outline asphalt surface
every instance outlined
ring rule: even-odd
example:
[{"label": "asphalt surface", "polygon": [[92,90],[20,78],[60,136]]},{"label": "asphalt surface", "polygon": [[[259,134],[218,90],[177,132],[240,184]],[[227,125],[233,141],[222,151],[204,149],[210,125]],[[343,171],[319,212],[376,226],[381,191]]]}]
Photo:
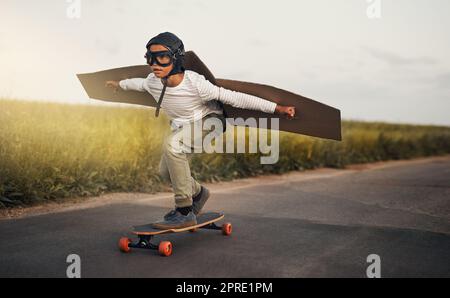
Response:
[{"label": "asphalt surface", "polygon": [[174,251],[172,257],[160,257],[155,250],[135,250],[128,254],[118,252],[117,241],[122,235],[129,235],[129,226],[151,222],[164,214],[171,203],[169,195],[163,197],[148,195],[146,200],[128,201],[89,208],[0,221],[0,277],[66,277],[66,259],[69,254],[78,254],[81,259],[81,277],[366,277],[367,256],[374,253],[381,257],[381,277],[450,277],[450,157],[389,164],[385,166],[366,169],[312,171],[300,174],[290,174],[278,179],[260,178],[258,183],[245,184],[245,180],[229,184],[225,187],[211,185],[212,195],[206,209],[226,212],[226,221],[233,223],[234,233],[229,238],[216,231],[202,230],[196,233],[170,234],[156,239],[173,241]]}]

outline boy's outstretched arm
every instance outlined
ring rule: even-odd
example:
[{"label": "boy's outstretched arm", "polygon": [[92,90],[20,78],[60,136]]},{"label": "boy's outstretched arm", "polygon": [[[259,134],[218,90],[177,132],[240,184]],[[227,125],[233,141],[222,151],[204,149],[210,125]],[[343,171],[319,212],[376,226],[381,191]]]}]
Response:
[{"label": "boy's outstretched arm", "polygon": [[206,80],[203,75],[199,75],[196,84],[200,97],[205,101],[214,100],[218,100],[225,104],[227,104],[237,108],[253,110],[256,110],[271,114],[277,113],[278,114],[287,116],[289,118],[293,118],[296,112],[294,106],[283,106],[256,96],[219,87]]},{"label": "boy's outstretched arm", "polygon": [[116,93],[119,88],[126,91],[128,90],[132,90],[141,92],[145,92],[146,90],[144,87],[144,83],[145,79],[141,78],[131,78],[133,79],[128,79],[120,81],[107,81],[105,84],[106,87],[109,87],[114,89],[114,93],[115,91]]}]

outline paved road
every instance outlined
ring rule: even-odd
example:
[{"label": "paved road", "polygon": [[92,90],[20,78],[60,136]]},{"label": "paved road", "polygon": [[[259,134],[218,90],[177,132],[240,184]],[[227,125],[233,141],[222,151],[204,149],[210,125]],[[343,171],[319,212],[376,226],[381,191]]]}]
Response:
[{"label": "paved road", "polygon": [[211,185],[213,196],[208,204],[209,210],[223,210],[234,226],[234,235],[226,237],[215,231],[171,235],[161,238],[172,240],[175,254],[168,258],[160,257],[153,251],[134,251],[130,254],[121,254],[117,248],[117,239],[128,232],[127,227],[147,222],[163,214],[170,205],[169,195],[145,195],[144,199],[120,201],[90,208],[0,221],[0,277],[66,277],[66,256],[75,253],[81,257],[82,277],[365,277],[367,265],[366,259],[369,254],[378,254],[381,258],[381,273],[383,277],[417,277],[450,276],[450,157],[390,163],[383,166],[345,170],[322,170],[291,174],[280,177],[268,177],[215,185]]}]

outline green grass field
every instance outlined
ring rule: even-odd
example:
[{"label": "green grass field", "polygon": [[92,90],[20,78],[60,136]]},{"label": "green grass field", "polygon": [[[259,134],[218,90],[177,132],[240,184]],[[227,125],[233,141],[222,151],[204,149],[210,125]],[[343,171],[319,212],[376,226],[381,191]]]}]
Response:
[{"label": "green grass field", "polygon": [[[164,134],[169,132],[168,121],[164,116],[156,120],[151,109],[125,107],[67,105],[6,100],[0,100],[0,208],[22,205],[29,205],[50,200],[60,200],[68,197],[97,195],[106,192],[124,191],[129,192],[153,192],[161,190],[163,186],[158,174],[158,166]],[[343,142],[338,142],[280,132],[280,158],[278,163],[273,165],[260,165],[260,154],[199,154],[192,157],[191,163],[193,176],[201,181],[216,181],[272,173],[277,173],[321,167],[343,168],[348,164],[446,154],[450,153],[450,127],[404,125],[343,121]]]}]

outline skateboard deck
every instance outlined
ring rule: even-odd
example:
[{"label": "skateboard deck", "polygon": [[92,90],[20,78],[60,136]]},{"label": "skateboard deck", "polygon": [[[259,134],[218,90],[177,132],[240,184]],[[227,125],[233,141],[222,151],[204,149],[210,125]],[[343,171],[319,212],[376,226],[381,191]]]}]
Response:
[{"label": "skateboard deck", "polygon": [[189,227],[176,229],[167,229],[163,230],[154,228],[152,225],[153,223],[138,226],[134,226],[133,232],[132,233],[136,235],[156,235],[170,233],[175,233],[188,231],[200,228],[207,225],[211,224],[224,218],[224,214],[220,213],[215,213],[209,212],[211,213],[207,213],[201,214],[197,216],[197,224]]},{"label": "skateboard deck", "polygon": [[[227,89],[260,97],[278,104],[295,106],[297,114],[294,119],[289,119],[272,114],[252,110],[238,109],[228,105],[222,105],[227,118],[241,118],[245,120],[249,118],[279,118],[279,130],[334,140],[341,141],[341,115],[338,109],[290,92],[267,85],[223,79],[216,79],[212,73],[193,51],[187,51],[185,61],[185,68],[196,72],[202,75],[213,84]],[[151,68],[147,65],[137,65],[112,69],[92,73],[76,74],[79,80],[90,98],[104,101],[133,104],[155,107],[157,102],[148,92],[127,91],[119,90],[115,92],[110,88],[105,87],[105,82],[109,80],[121,80],[131,78],[146,78],[151,72]],[[255,126],[250,121],[245,126]],[[268,121],[268,129],[271,121]],[[244,125],[238,122],[237,125]]]},{"label": "skateboard deck", "polygon": [[130,253],[132,248],[147,249],[158,250],[160,255],[165,256],[169,256],[172,254],[173,246],[171,242],[167,241],[162,241],[157,244],[152,243],[152,240],[155,236],[164,234],[186,232],[186,231],[193,232],[197,231],[198,229],[221,230],[223,235],[228,236],[232,234],[232,227],[231,223],[225,223],[221,226],[216,225],[216,222],[221,220],[224,218],[224,214],[215,212],[209,212],[197,216],[197,224],[195,225],[179,229],[170,229],[164,230],[153,228],[152,224],[141,225],[133,227],[132,233],[138,236],[138,240],[134,241],[127,237],[123,237],[120,239],[118,245],[121,252]]}]

